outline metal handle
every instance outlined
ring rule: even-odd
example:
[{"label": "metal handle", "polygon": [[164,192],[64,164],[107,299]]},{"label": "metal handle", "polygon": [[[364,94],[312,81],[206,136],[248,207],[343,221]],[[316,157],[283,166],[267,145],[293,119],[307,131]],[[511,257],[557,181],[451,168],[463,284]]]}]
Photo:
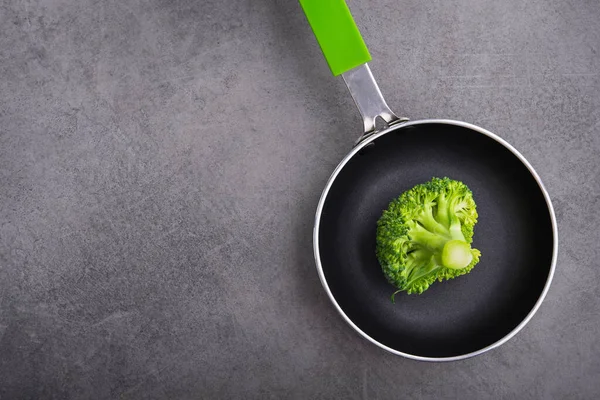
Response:
[{"label": "metal handle", "polygon": [[363,118],[364,126],[364,135],[357,141],[359,142],[367,136],[376,132],[376,120],[379,116],[385,123],[384,129],[390,125],[409,120],[406,118],[400,118],[393,113],[385,101],[368,65],[366,63],[357,67],[342,74],[342,76]]}]

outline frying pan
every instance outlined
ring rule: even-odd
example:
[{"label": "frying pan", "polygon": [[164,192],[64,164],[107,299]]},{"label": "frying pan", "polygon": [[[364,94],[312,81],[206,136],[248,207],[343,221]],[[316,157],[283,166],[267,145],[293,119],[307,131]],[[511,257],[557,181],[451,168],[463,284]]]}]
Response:
[{"label": "frying pan", "polygon": [[[557,227],[551,200],[538,175],[528,161],[509,143],[487,130],[465,122],[441,119],[411,121],[396,116],[386,104],[367,64],[371,58],[344,0],[299,0],[334,76],[341,74],[363,118],[364,133],[334,171],[327,183],[317,207],[313,238],[315,259],[320,280],[333,305],[350,326],[370,342],[394,354],[425,361],[453,361],[479,355],[506,342],[524,327],[540,306],[549,288],[555,268],[557,253]],[[412,187],[436,177],[445,176],[464,182],[471,189],[478,207],[479,221],[476,225],[473,246],[482,252],[481,260],[471,273],[443,283],[435,283],[421,295],[398,294],[393,304],[389,296],[396,290],[386,280],[375,256],[376,222],[391,200]]]}]

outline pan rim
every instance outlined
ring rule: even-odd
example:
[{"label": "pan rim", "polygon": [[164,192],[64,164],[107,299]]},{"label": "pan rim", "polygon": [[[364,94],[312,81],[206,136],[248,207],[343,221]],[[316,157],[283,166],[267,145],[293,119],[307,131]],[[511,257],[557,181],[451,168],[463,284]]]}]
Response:
[{"label": "pan rim", "polygon": [[[502,345],[515,336],[533,317],[540,307],[548,292],[554,275],[557,261],[558,243],[558,233],[555,212],[549,195],[536,171],[523,155],[509,143],[495,134],[481,127],[465,122],[447,119],[426,119],[406,122],[393,126],[366,139],[354,147],[342,160],[336,167],[328,180],[319,200],[316,212],[313,230],[313,249],[317,270],[321,283],[334,307],[346,322],[365,339],[379,347],[393,354],[419,361],[440,362],[457,361],[477,356]],[[338,303],[330,289],[322,267],[319,246],[319,231],[322,212],[329,191],[337,176],[352,157],[367,145],[382,136],[403,127],[425,124],[447,124],[467,128],[490,137],[513,153],[525,166],[536,181],[545,199],[551,221],[553,238],[552,258],[549,272],[543,289],[538,299],[529,313],[517,326],[506,335],[497,341],[476,351],[451,357],[427,357],[399,351],[383,344],[370,336],[362,330],[347,316]]]}]

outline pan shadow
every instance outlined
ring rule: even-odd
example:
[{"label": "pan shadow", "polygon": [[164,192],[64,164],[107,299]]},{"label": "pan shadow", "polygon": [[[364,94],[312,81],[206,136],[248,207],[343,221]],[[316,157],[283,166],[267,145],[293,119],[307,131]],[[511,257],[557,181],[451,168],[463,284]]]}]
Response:
[{"label": "pan shadow", "polygon": [[[315,95],[310,100],[317,100],[317,104],[311,105],[311,109],[344,123],[337,129],[333,124],[327,126],[328,135],[339,134],[341,139],[346,139],[350,146],[353,138],[348,138],[348,132],[345,128],[349,126],[359,135],[360,123],[359,114],[354,108],[350,96],[340,77],[333,77],[298,1],[276,0],[260,0],[265,4],[267,12],[266,18],[275,34],[276,39],[272,45],[285,60],[278,64],[285,68],[279,68],[275,65],[272,71],[277,74],[280,70],[279,78],[289,80],[292,75],[294,82],[302,81],[302,86]],[[290,91],[290,96],[296,95],[295,91]],[[292,58],[291,63],[287,59],[286,55]],[[346,104],[352,104],[349,108]]]}]

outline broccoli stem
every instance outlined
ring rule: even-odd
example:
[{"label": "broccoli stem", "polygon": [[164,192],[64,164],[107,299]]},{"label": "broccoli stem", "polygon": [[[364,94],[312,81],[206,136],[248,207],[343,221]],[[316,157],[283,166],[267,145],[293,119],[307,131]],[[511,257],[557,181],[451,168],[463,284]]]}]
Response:
[{"label": "broccoli stem", "polygon": [[[460,221],[450,228],[450,234],[445,234],[435,233],[428,230],[423,226],[417,223],[414,224],[411,234],[413,245],[425,248],[437,256],[438,263],[446,267],[456,269],[462,269],[469,265],[472,260],[471,246],[466,242],[460,228]],[[419,275],[422,276],[432,271],[428,271],[427,273]]]},{"label": "broccoli stem", "polygon": [[419,268],[418,274],[417,272],[416,274],[414,269],[409,277],[407,284],[412,285],[416,281],[421,278],[431,273],[440,268],[440,266],[435,261],[435,256],[431,256],[429,262],[423,268]]},{"label": "broccoli stem", "polygon": [[449,232],[447,228],[436,220],[433,214],[432,207],[426,207],[420,214],[419,222],[423,225],[424,228],[433,233],[446,236]]},{"label": "broccoli stem", "polygon": [[473,258],[470,245],[464,241],[460,240],[449,240],[444,246],[442,250],[441,260],[443,265],[446,267],[456,269],[461,269],[467,267],[471,262]]},{"label": "broccoli stem", "polygon": [[436,210],[436,219],[442,224],[446,226],[450,226],[450,222],[448,214],[448,209],[449,205],[446,199],[445,193],[443,191],[439,196],[437,201]]},{"label": "broccoli stem", "polygon": [[417,223],[413,224],[410,236],[412,243],[416,246],[424,246],[428,249],[434,253],[440,252],[443,247],[447,241],[452,239],[451,237],[437,233],[431,232],[424,227]]}]

